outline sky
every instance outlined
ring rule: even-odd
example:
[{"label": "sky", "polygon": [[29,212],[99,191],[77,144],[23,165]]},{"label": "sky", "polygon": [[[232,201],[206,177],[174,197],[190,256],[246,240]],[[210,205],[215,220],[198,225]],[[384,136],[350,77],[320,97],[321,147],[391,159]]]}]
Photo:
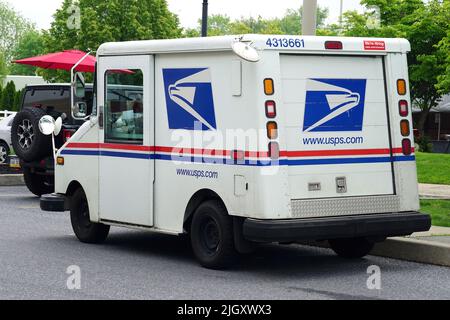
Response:
[{"label": "sky", "polygon": [[[209,0],[209,14],[226,14],[232,18],[236,18],[252,16],[256,17],[260,15],[264,18],[282,17],[286,10],[290,8],[297,8],[304,2],[301,0],[277,0],[273,1],[265,0]],[[63,0],[6,0],[19,12],[25,17],[36,24],[39,29],[48,29],[52,21],[52,14],[60,7]],[[170,10],[178,15],[181,23],[182,27],[188,28],[197,27],[197,20],[201,18],[202,0],[167,0]],[[318,6],[329,8],[329,16],[328,23],[338,21],[340,4],[340,0],[318,0]],[[344,0],[344,11],[351,10],[363,11],[358,0]]]}]

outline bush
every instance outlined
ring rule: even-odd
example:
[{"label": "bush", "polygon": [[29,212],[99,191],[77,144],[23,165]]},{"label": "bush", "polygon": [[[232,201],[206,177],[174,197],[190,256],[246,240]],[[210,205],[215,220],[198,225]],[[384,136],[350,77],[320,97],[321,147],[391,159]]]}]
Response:
[{"label": "bush", "polygon": [[14,82],[11,81],[7,83],[2,92],[2,98],[0,104],[0,108],[2,108],[2,110],[13,110],[15,102],[15,99],[16,91]]},{"label": "bush", "polygon": [[419,146],[419,151],[428,153],[432,152],[432,146],[431,139],[427,136],[423,136],[417,139],[417,143]]}]

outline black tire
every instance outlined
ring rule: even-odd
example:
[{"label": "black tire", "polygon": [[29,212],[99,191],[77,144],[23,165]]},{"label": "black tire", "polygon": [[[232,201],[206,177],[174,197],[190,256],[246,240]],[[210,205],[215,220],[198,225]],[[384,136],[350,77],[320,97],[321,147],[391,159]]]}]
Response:
[{"label": "black tire", "polygon": [[339,256],[345,258],[352,259],[361,258],[365,256],[370,253],[374,246],[374,242],[370,241],[365,238],[347,238],[345,239],[337,239],[329,240],[329,243],[334,252]]},{"label": "black tire", "polygon": [[24,167],[23,170],[23,174],[25,183],[30,192],[39,197],[45,194],[49,194],[54,192],[54,185],[53,176],[49,176],[41,175],[31,172],[30,168]]},{"label": "black tire", "polygon": [[41,159],[52,154],[52,146],[51,137],[43,135],[39,130],[38,123],[42,116],[47,115],[44,111],[38,108],[25,108],[14,117],[11,129],[11,141],[17,156],[24,161],[30,162]]},{"label": "black tire", "polygon": [[190,236],[193,251],[200,264],[204,267],[214,269],[224,269],[234,264],[238,255],[234,245],[233,224],[232,220],[223,204],[217,200],[210,200],[201,204],[195,212],[192,220]]},{"label": "black tire", "polygon": [[9,162],[9,154],[10,150],[8,145],[6,142],[0,141],[0,164],[8,164]]},{"label": "black tire", "polygon": [[105,241],[108,235],[111,227],[103,224],[90,222],[89,208],[86,196],[84,191],[82,188],[78,188],[70,199],[70,214],[72,227],[75,234],[79,240],[84,243],[96,244],[101,243]]}]

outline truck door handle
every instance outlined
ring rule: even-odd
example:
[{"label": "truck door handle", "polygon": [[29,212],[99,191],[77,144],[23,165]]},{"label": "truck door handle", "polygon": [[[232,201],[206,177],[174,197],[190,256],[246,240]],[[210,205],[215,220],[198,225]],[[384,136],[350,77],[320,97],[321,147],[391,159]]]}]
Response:
[{"label": "truck door handle", "polygon": [[102,130],[104,123],[104,108],[103,106],[99,106],[99,114],[98,118],[99,128],[101,128]]}]

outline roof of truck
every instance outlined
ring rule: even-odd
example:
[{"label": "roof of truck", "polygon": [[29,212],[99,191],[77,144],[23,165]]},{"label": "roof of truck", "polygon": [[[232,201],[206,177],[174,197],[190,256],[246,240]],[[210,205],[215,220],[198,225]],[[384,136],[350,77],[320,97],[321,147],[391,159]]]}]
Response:
[{"label": "roof of truck", "polygon": [[[332,52],[325,49],[324,45],[326,41],[341,41],[343,45],[343,50],[334,50],[334,52],[351,52],[371,54],[383,54],[387,52],[400,52],[404,53],[410,51],[410,45],[407,39],[398,38],[339,37],[317,36],[300,36],[278,35],[262,35],[248,34],[246,35],[240,35],[197,38],[188,38],[161,40],[152,40],[106,43],[101,45],[96,54],[100,56],[107,55],[144,54],[181,52],[218,51],[226,51],[231,50],[231,44],[238,39],[248,42],[253,42],[254,47],[261,50],[269,50],[305,52]],[[280,45],[275,46],[270,44],[269,40],[274,41],[274,39],[281,39]],[[295,40],[304,40],[301,47],[295,46]]]}]

